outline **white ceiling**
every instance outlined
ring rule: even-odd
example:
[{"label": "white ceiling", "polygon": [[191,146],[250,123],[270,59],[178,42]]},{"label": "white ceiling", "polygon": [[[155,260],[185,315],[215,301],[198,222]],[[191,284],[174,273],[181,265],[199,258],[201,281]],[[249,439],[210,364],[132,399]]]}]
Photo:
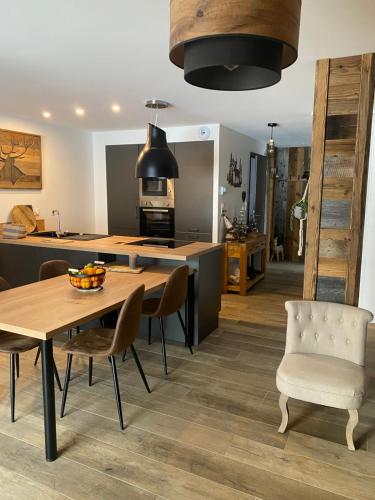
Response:
[{"label": "white ceiling", "polygon": [[[183,79],[183,71],[170,64],[168,55],[169,33],[169,0],[0,0],[2,18],[0,34],[0,113],[41,120],[41,112],[46,109],[52,112],[51,122],[95,130],[142,128],[152,117],[151,112],[143,108],[143,102],[150,97],[164,99],[173,103],[173,108],[162,112],[159,123],[163,126],[221,123],[260,140],[268,139],[267,121],[275,121],[281,124],[275,135],[279,145],[300,145],[309,143],[312,117],[315,59],[335,57],[375,51],[375,0],[303,0],[299,59],[292,67],[284,71],[281,83],[269,89],[236,93],[221,92],[199,89],[186,84]],[[87,112],[83,119],[74,114],[75,106],[82,106]],[[112,102],[120,104],[123,111],[117,115],[110,110]]]}]

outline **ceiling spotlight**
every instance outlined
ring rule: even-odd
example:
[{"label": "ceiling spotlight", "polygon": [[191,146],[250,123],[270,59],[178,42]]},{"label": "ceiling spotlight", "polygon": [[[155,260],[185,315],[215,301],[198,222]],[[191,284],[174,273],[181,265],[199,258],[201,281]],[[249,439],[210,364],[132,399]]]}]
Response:
[{"label": "ceiling spotlight", "polygon": [[112,107],[112,111],[116,113],[119,113],[121,111],[121,107],[117,104],[113,104]]},{"label": "ceiling spotlight", "polygon": [[76,115],[81,116],[83,116],[85,114],[85,110],[82,108],[79,107],[75,109],[75,111]]},{"label": "ceiling spotlight", "polygon": [[44,118],[49,118],[51,117],[51,113],[48,111],[43,111],[42,114]]}]

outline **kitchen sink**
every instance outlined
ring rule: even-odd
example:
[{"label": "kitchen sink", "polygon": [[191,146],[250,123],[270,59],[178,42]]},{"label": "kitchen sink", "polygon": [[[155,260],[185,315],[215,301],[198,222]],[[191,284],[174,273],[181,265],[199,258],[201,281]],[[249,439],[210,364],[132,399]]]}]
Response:
[{"label": "kitchen sink", "polygon": [[73,232],[64,232],[63,235],[58,236],[56,231],[42,231],[38,232],[30,233],[29,236],[35,236],[47,238],[69,239],[73,240],[82,241],[90,241],[109,237],[109,235],[89,234]]},{"label": "kitchen sink", "polygon": [[29,234],[29,236],[34,236],[52,238],[64,238],[77,235],[80,233],[72,232],[64,232],[64,234],[58,236],[56,232],[57,231],[41,231],[39,232],[34,232]]}]

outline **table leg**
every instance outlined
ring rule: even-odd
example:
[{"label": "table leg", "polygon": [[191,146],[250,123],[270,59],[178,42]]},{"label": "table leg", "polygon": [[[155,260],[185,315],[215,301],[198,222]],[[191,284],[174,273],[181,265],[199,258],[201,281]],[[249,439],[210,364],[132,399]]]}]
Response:
[{"label": "table leg", "polygon": [[51,462],[57,459],[57,449],[56,426],[55,400],[54,383],[53,354],[53,346],[52,339],[48,340],[42,342],[42,372],[43,392],[44,414],[45,444],[45,452],[47,461]]}]

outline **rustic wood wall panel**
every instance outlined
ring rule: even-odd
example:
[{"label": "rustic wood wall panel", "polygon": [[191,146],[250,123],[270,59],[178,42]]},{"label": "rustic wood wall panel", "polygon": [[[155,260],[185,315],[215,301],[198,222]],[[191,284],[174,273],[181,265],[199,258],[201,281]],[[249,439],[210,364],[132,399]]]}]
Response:
[{"label": "rustic wood wall panel", "polygon": [[358,300],[367,181],[367,174],[375,80],[374,53],[361,56],[319,61],[317,67],[314,120],[313,127],[312,162],[309,198],[309,212],[304,291],[304,299],[333,301],[356,305]]},{"label": "rustic wood wall panel", "polygon": [[[349,229],[351,224],[351,200],[324,200],[323,198],[321,209],[321,228],[332,228]],[[324,196],[324,189],[323,194]]]},{"label": "rustic wood wall panel", "polygon": [[345,279],[332,277],[325,277],[321,276],[318,281],[317,288],[316,300],[333,302],[340,303],[344,303],[345,299],[345,287],[346,283]]}]

